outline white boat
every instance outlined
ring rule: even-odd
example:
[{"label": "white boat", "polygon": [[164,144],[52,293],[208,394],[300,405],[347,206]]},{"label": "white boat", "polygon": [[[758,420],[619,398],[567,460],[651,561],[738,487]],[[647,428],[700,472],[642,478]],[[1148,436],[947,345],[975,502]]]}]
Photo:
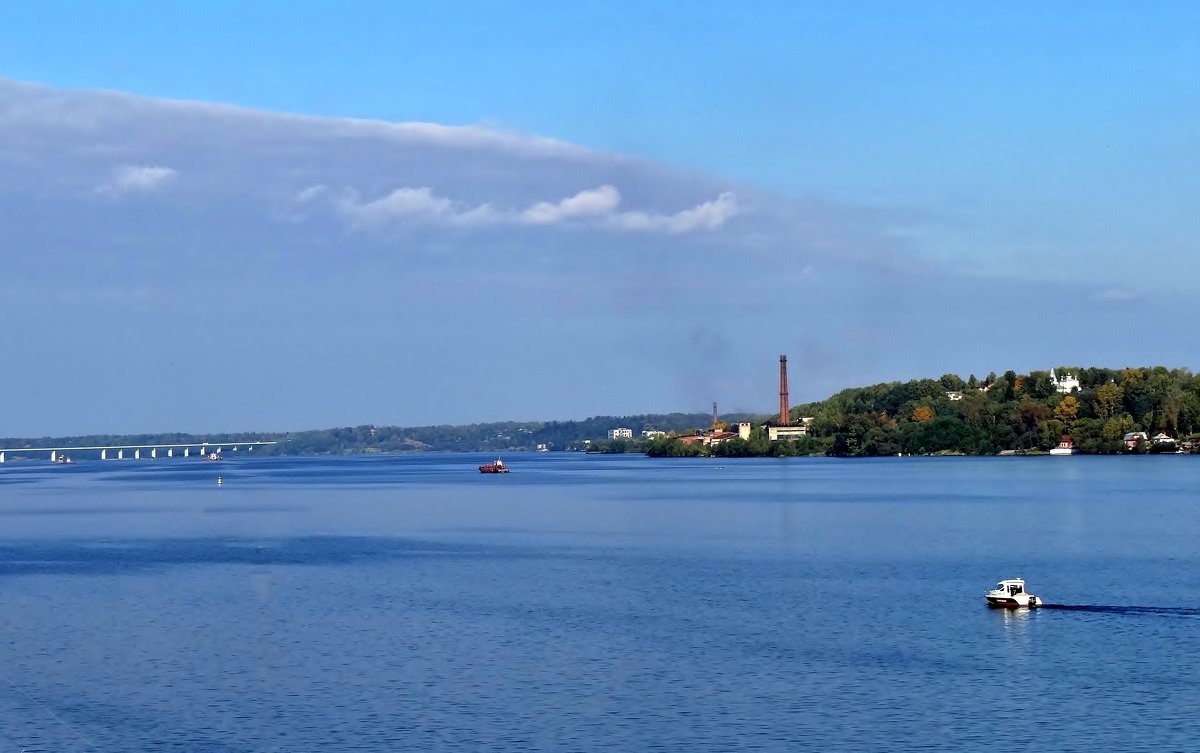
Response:
[{"label": "white boat", "polygon": [[1025,582],[1020,578],[1002,580],[997,584],[996,588],[988,592],[985,597],[989,606],[1003,608],[1035,608],[1045,604],[1040,598],[1025,591]]}]

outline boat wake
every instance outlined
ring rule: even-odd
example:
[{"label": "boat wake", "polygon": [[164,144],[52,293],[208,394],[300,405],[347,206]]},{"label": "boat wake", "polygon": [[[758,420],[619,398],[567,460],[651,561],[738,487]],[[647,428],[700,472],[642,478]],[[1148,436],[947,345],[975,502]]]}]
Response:
[{"label": "boat wake", "polygon": [[1200,608],[1172,607],[1137,606],[1099,605],[1075,605],[1047,603],[1040,605],[1039,609],[1051,609],[1097,613],[1163,615],[1189,617],[1200,617]]}]

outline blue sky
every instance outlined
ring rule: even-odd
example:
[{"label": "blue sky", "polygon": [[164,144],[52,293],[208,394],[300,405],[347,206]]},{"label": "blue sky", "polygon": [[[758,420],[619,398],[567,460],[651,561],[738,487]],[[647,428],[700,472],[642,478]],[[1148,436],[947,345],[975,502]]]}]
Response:
[{"label": "blue sky", "polygon": [[[424,423],[704,408],[713,398],[733,409],[770,410],[773,356],[789,350],[804,376],[792,395],[815,399],[846,385],[932,374],[1079,363],[1192,365],[1189,336],[1175,326],[1199,269],[1200,223],[1189,199],[1200,193],[1200,49],[1197,6],[1058,3],[1019,8],[951,3],[728,4],[370,3],[136,3],[26,5],[0,11],[0,78],[50,87],[8,89],[10,158],[0,164],[7,320],[37,312],[39,319],[2,337],[29,372],[2,385],[31,399],[9,410],[7,435],[86,431],[273,429],[356,423]],[[456,131],[450,148],[392,141],[340,128],[346,118],[467,126],[495,136],[485,147]],[[259,125],[207,111],[165,111],[151,99],[89,100],[88,88],[315,117],[310,132],[264,114]],[[273,385],[219,389],[198,371],[231,361],[274,376]],[[137,317],[139,336],[71,340],[83,310],[117,322]],[[233,314],[217,314],[220,335],[172,335],[202,315],[205,292]],[[77,378],[107,364],[121,386],[100,402]],[[300,155],[293,162],[267,157],[254,131]],[[28,336],[41,322],[59,328],[73,349]],[[110,115],[96,128],[58,126],[98,107]],[[503,348],[460,335],[503,324]],[[371,315],[362,294],[407,296]],[[434,289],[458,301],[451,311],[438,307]],[[153,256],[141,246],[194,251]],[[478,273],[487,263],[504,269],[496,279]],[[180,137],[202,119],[211,130]]]}]

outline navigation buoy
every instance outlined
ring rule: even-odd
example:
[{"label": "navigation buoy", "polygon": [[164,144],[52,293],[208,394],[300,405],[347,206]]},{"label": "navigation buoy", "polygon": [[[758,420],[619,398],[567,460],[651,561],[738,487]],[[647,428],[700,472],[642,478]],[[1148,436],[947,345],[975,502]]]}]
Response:
[{"label": "navigation buoy", "polygon": [[217,482],[217,486],[222,486],[222,477],[218,476]]}]

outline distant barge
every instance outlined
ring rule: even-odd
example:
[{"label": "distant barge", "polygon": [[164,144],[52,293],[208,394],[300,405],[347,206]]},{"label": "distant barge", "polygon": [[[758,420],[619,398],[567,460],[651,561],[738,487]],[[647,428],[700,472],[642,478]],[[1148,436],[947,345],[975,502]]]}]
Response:
[{"label": "distant barge", "polygon": [[498,459],[493,463],[479,466],[480,473],[488,474],[507,473],[509,472],[509,468],[505,466],[502,460]]}]

